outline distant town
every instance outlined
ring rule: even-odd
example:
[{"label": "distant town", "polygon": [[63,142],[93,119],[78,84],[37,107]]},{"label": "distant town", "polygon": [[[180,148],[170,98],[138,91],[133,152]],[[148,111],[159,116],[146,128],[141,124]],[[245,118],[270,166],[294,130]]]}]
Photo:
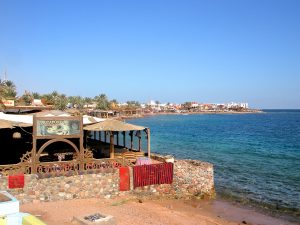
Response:
[{"label": "distant town", "polygon": [[[151,100],[151,101],[145,104],[141,104],[140,107],[143,109],[150,109],[155,112],[167,111],[168,112],[184,112],[211,111],[226,111],[230,110],[239,111],[245,111],[249,110],[248,103],[235,103],[235,102],[219,104],[215,103],[199,103],[194,101],[186,102],[181,104],[171,103],[160,103],[156,101]],[[123,106],[122,105],[126,106],[128,104],[126,103],[122,104],[119,105]]]},{"label": "distant town", "polygon": [[194,113],[244,113],[259,112],[259,110],[250,109],[248,103],[244,102],[216,103],[201,103],[194,101],[190,101],[178,104],[179,103],[161,103],[158,101],[151,100],[146,103],[141,103],[137,101],[129,101],[121,103],[114,99],[110,101],[105,94],[101,94],[93,98],[77,96],[68,96],[64,94],[60,94],[56,90],[49,94],[40,94],[35,92],[25,91],[22,96],[17,96],[16,87],[12,81],[8,80],[0,80],[0,109],[7,112],[19,110],[20,113],[24,111],[33,110],[39,108],[46,109],[69,110],[80,113],[82,112],[92,114],[95,116],[104,117],[138,117],[146,115],[165,113],[181,113],[185,114]]}]

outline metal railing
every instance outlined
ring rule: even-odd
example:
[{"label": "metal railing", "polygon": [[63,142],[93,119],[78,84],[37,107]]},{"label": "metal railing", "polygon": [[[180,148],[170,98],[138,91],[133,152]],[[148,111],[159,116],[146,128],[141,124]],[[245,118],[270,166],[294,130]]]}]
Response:
[{"label": "metal railing", "polygon": [[29,162],[21,162],[17,164],[0,165],[0,175],[6,176],[10,175],[21,174],[30,174],[49,175],[53,176],[58,175],[71,175],[80,174],[86,172],[94,172],[92,171],[101,172],[109,172],[113,169],[125,166],[131,166],[133,165],[129,160],[116,158],[116,159],[107,158],[103,159],[85,158],[87,159],[79,160],[64,161],[46,162],[31,163]]},{"label": "metal railing", "polygon": [[0,175],[5,176],[16,174],[31,174],[32,168],[30,164],[28,163],[18,163],[18,164],[0,165]]}]

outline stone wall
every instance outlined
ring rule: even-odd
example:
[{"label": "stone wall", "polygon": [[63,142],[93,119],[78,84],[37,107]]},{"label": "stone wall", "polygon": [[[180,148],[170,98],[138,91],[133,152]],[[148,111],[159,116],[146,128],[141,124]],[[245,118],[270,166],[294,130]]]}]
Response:
[{"label": "stone wall", "polygon": [[[194,160],[175,160],[174,165],[174,176],[172,184],[152,185],[133,189],[131,180],[131,191],[119,192],[119,185],[120,179],[119,177],[119,169],[110,170],[104,173],[84,174],[80,175],[43,178],[39,177],[36,175],[25,175],[25,184],[24,188],[16,189],[8,189],[8,177],[4,176],[0,177],[0,190],[6,190],[16,197],[21,203],[44,201],[52,201],[94,197],[101,198],[113,198],[120,195],[128,195],[140,197],[152,197],[183,198],[195,198],[214,197],[214,189],[213,168],[212,164]],[[165,160],[162,158],[156,158],[156,160]],[[132,170],[131,170],[131,179],[133,179]]]},{"label": "stone wall", "polygon": [[64,176],[45,178],[40,178],[36,175],[25,175],[25,184],[24,188],[14,189],[8,189],[8,181],[7,177],[0,178],[0,190],[6,190],[13,195],[22,203],[44,201],[51,201],[84,198],[98,197],[101,198],[110,198],[119,195],[119,173],[116,168],[113,172],[107,173],[100,173],[79,175],[69,176]]}]

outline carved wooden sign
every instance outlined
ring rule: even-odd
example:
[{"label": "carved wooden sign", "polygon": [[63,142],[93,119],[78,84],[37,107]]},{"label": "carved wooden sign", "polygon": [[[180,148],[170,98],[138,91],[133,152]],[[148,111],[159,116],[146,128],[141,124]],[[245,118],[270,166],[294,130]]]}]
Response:
[{"label": "carved wooden sign", "polygon": [[37,120],[37,136],[43,136],[62,135],[79,135],[80,133],[80,121],[78,120]]},{"label": "carved wooden sign", "polygon": [[34,120],[33,132],[35,137],[39,139],[43,138],[50,139],[61,137],[62,138],[79,138],[82,134],[82,126],[83,126],[81,117],[68,117],[55,116],[51,117],[35,117]]}]

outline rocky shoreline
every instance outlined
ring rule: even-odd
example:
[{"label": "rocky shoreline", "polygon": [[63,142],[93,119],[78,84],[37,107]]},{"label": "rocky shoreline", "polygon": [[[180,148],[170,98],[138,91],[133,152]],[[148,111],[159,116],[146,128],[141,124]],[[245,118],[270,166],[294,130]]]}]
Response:
[{"label": "rocky shoreline", "polygon": [[261,110],[257,110],[253,109],[254,110],[242,111],[199,111],[193,112],[195,111],[187,112],[156,112],[150,113],[136,114],[128,116],[122,116],[116,118],[118,119],[134,119],[150,117],[154,116],[165,115],[206,115],[225,114],[229,115],[232,114],[256,114],[265,113],[265,112]]}]

